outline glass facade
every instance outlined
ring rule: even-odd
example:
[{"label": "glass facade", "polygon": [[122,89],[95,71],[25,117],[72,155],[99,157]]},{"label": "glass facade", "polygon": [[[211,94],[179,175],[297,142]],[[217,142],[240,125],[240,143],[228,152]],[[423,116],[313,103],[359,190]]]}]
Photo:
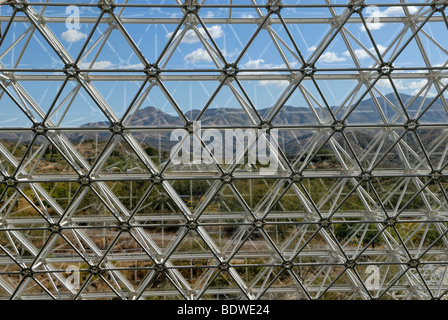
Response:
[{"label": "glass facade", "polygon": [[448,288],[448,182],[447,178],[448,150],[448,38],[447,1],[349,0],[161,0],[44,1],[4,0],[0,4],[0,299],[407,299],[444,298]]}]

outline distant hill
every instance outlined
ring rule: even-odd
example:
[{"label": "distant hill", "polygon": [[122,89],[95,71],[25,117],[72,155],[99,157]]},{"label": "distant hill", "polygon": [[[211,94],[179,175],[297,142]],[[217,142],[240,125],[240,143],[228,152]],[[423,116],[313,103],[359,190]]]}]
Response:
[{"label": "distant hill", "polygon": [[[381,97],[371,98],[363,100],[351,113],[347,119],[347,124],[362,124],[383,123],[383,116],[390,122],[401,124],[406,122],[400,102],[395,94],[391,93]],[[320,120],[325,123],[331,123],[331,117],[329,112],[324,105],[321,107],[315,106],[314,111],[307,107],[299,107],[284,105],[276,115],[273,121],[273,125],[318,125]],[[238,125],[248,125],[252,124],[248,116],[242,108],[208,108],[200,118],[202,125],[213,126]],[[129,126],[182,126],[183,123],[178,115],[171,115],[153,106],[149,106],[136,112]],[[432,98],[415,97],[407,94],[401,94],[400,97],[404,105],[412,101],[407,111],[410,118],[414,118],[419,115],[432,100]],[[448,123],[448,116],[442,103],[439,98],[430,108],[420,120],[421,122],[436,123]],[[339,120],[347,113],[347,108],[340,108],[332,105],[331,110]],[[185,113],[186,117],[190,120],[196,120],[201,110],[192,110]],[[270,108],[266,108],[258,110],[262,118],[269,114]],[[252,115],[254,119],[258,119],[252,110]],[[98,125],[98,124],[91,123],[87,126]]]},{"label": "distant hill", "polygon": [[[163,129],[169,127],[181,127],[185,124],[178,115],[169,114],[153,106],[149,106],[135,112],[127,126],[136,128],[134,135],[140,143],[164,150],[169,150],[177,143],[170,140],[171,130],[149,131],[138,131],[138,127],[154,127]],[[346,124],[383,124],[383,116],[388,121],[403,125],[407,120],[402,113],[402,107],[396,95],[392,93],[384,97],[369,98],[362,101],[350,114],[346,120]],[[328,110],[323,103],[321,106],[315,105],[314,111],[308,107],[284,105],[277,113],[272,123],[276,126],[308,126],[332,123],[332,118]],[[222,126],[246,126],[252,124],[251,120],[242,108],[208,108],[199,119],[203,126],[210,126],[218,128]],[[296,154],[315,133],[310,129],[287,129],[279,131],[279,143],[287,153]],[[423,123],[448,123],[448,116],[442,103],[439,98],[419,121]],[[431,102],[432,98],[423,99],[421,95],[417,97],[401,93],[400,98],[405,105],[412,101],[407,111],[410,118],[415,118]],[[111,135],[106,133],[97,134],[93,133],[66,133],[70,140],[75,141],[97,137],[104,140]],[[372,133],[367,130],[360,130],[357,134],[359,148],[367,144]],[[332,106],[330,108],[337,119],[342,119],[349,109]],[[109,122],[89,122],[80,127],[109,127]],[[190,120],[196,120],[201,110],[191,110],[184,114]],[[14,134],[3,134],[2,139],[11,141],[19,138]],[[262,118],[269,116],[270,108],[257,110]],[[258,123],[258,118],[252,110],[251,115]],[[29,138],[22,138],[24,143]]]}]

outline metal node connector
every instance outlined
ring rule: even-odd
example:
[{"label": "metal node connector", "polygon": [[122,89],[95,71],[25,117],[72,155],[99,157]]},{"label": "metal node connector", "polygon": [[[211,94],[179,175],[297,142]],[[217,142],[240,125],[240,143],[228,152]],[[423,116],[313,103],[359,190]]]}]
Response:
[{"label": "metal node connector", "polygon": [[410,259],[408,263],[407,263],[410,268],[417,268],[420,264],[420,263],[418,259],[411,259],[411,261]]},{"label": "metal node connector", "polygon": [[62,227],[61,226],[56,224],[52,224],[50,227],[50,231],[53,233],[60,233],[62,229]]},{"label": "metal node connector", "polygon": [[91,184],[91,179],[87,176],[81,176],[79,179],[79,183],[84,186],[87,186]]},{"label": "metal node connector", "polygon": [[417,121],[415,120],[411,120],[405,123],[405,129],[406,129],[410,131],[416,130],[417,129],[419,125]]},{"label": "metal node connector", "polygon": [[129,223],[125,222],[121,222],[119,225],[119,229],[123,232],[129,232],[129,231],[131,227]]},{"label": "metal node connector", "polygon": [[237,75],[239,70],[238,69],[235,65],[231,64],[232,65],[227,65],[224,70],[225,75],[232,78],[236,76]]},{"label": "metal node connector", "polygon": [[254,227],[258,229],[259,229],[263,228],[264,224],[265,223],[261,220],[257,220],[255,221],[254,222]]},{"label": "metal node connector", "polygon": [[316,68],[314,66],[310,65],[305,65],[303,66],[302,67],[302,74],[306,76],[311,76],[316,72]]},{"label": "metal node connector", "polygon": [[228,174],[224,174],[221,179],[222,179],[223,182],[227,183],[231,183],[233,179],[232,175]]},{"label": "metal node connector", "polygon": [[159,70],[158,66],[150,64],[145,70],[145,72],[148,76],[152,77],[156,77],[160,72],[160,68]]},{"label": "metal node connector", "polygon": [[290,261],[284,261],[282,265],[283,268],[288,269],[286,270],[292,269],[293,265],[294,264]]},{"label": "metal node connector", "polygon": [[33,272],[32,268],[23,268],[21,272],[22,276],[25,277],[32,277],[34,274],[34,270]]},{"label": "metal node connector", "polygon": [[389,218],[385,220],[386,225],[390,227],[396,226],[395,225],[397,222],[398,221],[394,218]]},{"label": "metal node connector", "polygon": [[73,65],[66,65],[65,69],[64,71],[67,76],[71,77],[75,77],[80,73],[79,68]]},{"label": "metal node connector", "polygon": [[109,13],[114,11],[115,7],[115,3],[114,5],[113,1],[107,0],[102,0],[104,1],[100,1],[98,5],[98,8],[105,12]]},{"label": "metal node connector", "polygon": [[438,171],[436,171],[431,174],[431,179],[435,181],[437,181],[442,177],[442,173]]},{"label": "metal node connector", "polygon": [[41,135],[39,134],[43,134],[45,133],[47,129],[44,124],[40,123],[37,123],[33,125],[33,132],[36,134]]},{"label": "metal node connector", "polygon": [[372,178],[372,174],[369,172],[365,172],[361,174],[361,179],[364,181],[370,181]]},{"label": "metal node connector", "polygon": [[161,184],[163,181],[163,177],[157,174],[153,175],[151,179],[154,184]]},{"label": "metal node connector", "polygon": [[356,266],[356,262],[353,260],[347,260],[344,264],[345,267],[348,268],[354,268]]},{"label": "metal node connector", "polygon": [[90,266],[89,269],[89,273],[93,274],[94,275],[99,274],[101,270],[100,269],[98,266],[94,265],[92,266]]},{"label": "metal node connector", "polygon": [[292,182],[296,183],[300,182],[303,178],[303,176],[299,173],[295,173],[291,175],[290,178],[292,181]]},{"label": "metal node connector", "polygon": [[5,181],[5,182],[8,187],[12,187],[16,186],[17,182],[17,180],[15,178],[11,177],[6,177],[4,181]]},{"label": "metal node connector", "polygon": [[124,127],[121,125],[117,123],[113,124],[112,124],[109,129],[113,134],[121,134],[123,133]]},{"label": "metal node connector", "polygon": [[187,224],[188,229],[191,230],[196,230],[198,227],[198,225],[196,221],[189,221]]},{"label": "metal node connector", "polygon": [[391,74],[393,70],[393,66],[387,63],[385,63],[381,65],[379,71],[382,75],[386,76]]},{"label": "metal node connector", "polygon": [[161,263],[159,263],[154,266],[155,271],[159,272],[160,273],[165,271],[166,269],[165,265]]},{"label": "metal node connector", "polygon": [[229,263],[224,261],[219,264],[219,269],[222,271],[228,271],[230,267]]},{"label": "metal node connector", "polygon": [[326,219],[321,219],[319,223],[319,224],[322,228],[326,228],[330,226],[331,223],[330,220]]}]

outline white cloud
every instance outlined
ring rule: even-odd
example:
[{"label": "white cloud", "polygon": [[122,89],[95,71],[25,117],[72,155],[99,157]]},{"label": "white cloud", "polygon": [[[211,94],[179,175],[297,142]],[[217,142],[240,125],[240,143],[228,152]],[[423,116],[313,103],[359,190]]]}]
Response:
[{"label": "white cloud", "polygon": [[[241,66],[242,69],[283,69],[287,67],[284,63],[277,65],[264,63],[264,60],[260,58],[255,60],[252,59],[248,61]],[[297,62],[295,61],[291,63],[291,67],[293,67],[293,68],[297,66]],[[249,74],[249,72],[245,72],[245,74]]]},{"label": "white cloud", "polygon": [[[195,31],[190,29],[185,34],[181,42],[190,44],[195,43],[200,41]],[[224,34],[221,26],[216,25],[208,28],[207,29],[210,35],[215,39],[221,38]],[[201,27],[199,27],[198,30],[199,33],[206,38],[207,38],[206,31]],[[173,33],[172,32],[167,34],[166,33],[166,38],[170,38],[171,37]],[[182,32],[181,30],[178,32],[178,36]]]},{"label": "white cloud", "polygon": [[[328,51],[321,55],[321,56],[319,59],[319,61],[326,63],[342,62],[343,61],[347,60],[346,56],[339,56],[336,52]],[[315,46],[311,46],[306,50],[309,52],[313,52],[318,48]]]},{"label": "white cloud", "polygon": [[[110,61],[98,61],[93,64],[92,69],[105,69],[109,68],[113,66],[113,63]],[[90,68],[91,62],[83,62],[79,64],[79,68],[82,69],[86,69]]]},{"label": "white cloud", "polygon": [[215,16],[215,14],[211,11],[207,11],[205,18],[214,18]]},{"label": "white cloud", "polygon": [[142,69],[144,67],[142,63],[138,63],[136,64],[121,65],[120,64],[119,69]]},{"label": "white cloud", "polygon": [[250,60],[244,64],[242,66],[243,69],[258,69],[262,66],[260,65],[267,66],[264,64],[264,60],[262,59],[252,60],[252,59]]},{"label": "white cloud", "polygon": [[[424,87],[427,85],[427,80],[425,79],[413,81],[398,79],[393,80],[393,81],[396,88],[398,92],[405,93],[414,96],[420,94],[420,96],[426,95],[427,98],[434,98],[437,94],[433,86],[429,91],[427,91],[428,87]],[[377,83],[378,88],[379,86],[392,91],[392,86],[389,79],[380,79]],[[425,88],[422,92],[422,88]]]},{"label": "white cloud", "polygon": [[[267,69],[286,68],[286,65],[284,64],[277,65],[265,63],[263,59],[251,59],[245,63],[240,67],[243,69]],[[288,80],[260,80],[262,81],[258,81],[258,85],[263,86],[277,86],[275,87],[282,88],[287,87],[290,83]],[[244,72],[245,75],[250,74],[258,74],[255,72]],[[293,68],[294,67],[298,64],[295,62],[290,64]],[[277,74],[279,73],[273,72],[270,74]]]},{"label": "white cloud", "polygon": [[81,31],[75,29],[71,29],[62,33],[62,39],[68,42],[72,43],[77,42],[87,37],[87,34],[81,32]]},{"label": "white cloud", "polygon": [[227,58],[231,58],[237,55],[241,52],[241,49],[234,49],[233,51],[229,52],[225,49],[224,49],[220,51],[223,53],[222,54]]},{"label": "white cloud", "polygon": [[330,63],[346,61],[348,59],[345,57],[338,56],[338,54],[334,52],[329,51],[320,56],[319,61],[326,63]]},{"label": "white cloud", "polygon": [[249,19],[255,18],[252,14],[242,13],[240,16],[240,18],[244,18]]},{"label": "white cloud", "polygon": [[[424,79],[415,81],[413,81],[397,79],[393,81],[395,86],[397,90],[397,91],[401,92],[405,91],[409,93],[409,91],[413,91],[409,94],[413,95],[417,95],[420,91],[420,90],[426,86],[428,80]],[[392,86],[389,79],[380,79],[377,83],[378,86],[383,88],[392,89]],[[433,94],[429,93],[428,95],[429,97]]]},{"label": "white cloud", "polygon": [[[354,51],[355,55],[361,60],[371,57],[366,50],[362,49],[357,49],[355,50]],[[377,44],[377,47],[380,53],[383,54],[383,53],[387,48],[380,44]],[[368,50],[376,57],[377,57],[376,52],[374,47],[372,47]],[[351,56],[349,51],[346,51],[342,54],[345,56],[350,58]]]},{"label": "white cloud", "polygon": [[287,87],[290,83],[289,81],[285,80],[263,80],[258,82],[258,84],[261,86],[275,86],[281,88]]},{"label": "white cloud", "polygon": [[[401,6],[393,6],[389,7],[382,12],[382,15],[385,16],[389,17],[404,16],[405,14],[405,13]],[[413,6],[409,6],[408,9],[410,14],[414,14],[418,11],[417,7]]]},{"label": "white cloud", "polygon": [[195,63],[208,62],[212,62],[212,60],[208,52],[205,50],[201,48],[199,48],[188,54],[184,57],[184,60],[189,63]]},{"label": "white cloud", "polygon": [[[381,23],[381,18],[386,17],[390,17],[405,16],[405,12],[401,6],[392,6],[382,11],[378,7],[374,6],[369,6],[366,10],[367,15],[365,15],[367,26],[370,31],[378,30],[385,26],[385,23]],[[413,6],[406,7],[410,14],[414,14],[418,11],[417,7]],[[360,28],[361,31],[366,31],[363,24]]]}]

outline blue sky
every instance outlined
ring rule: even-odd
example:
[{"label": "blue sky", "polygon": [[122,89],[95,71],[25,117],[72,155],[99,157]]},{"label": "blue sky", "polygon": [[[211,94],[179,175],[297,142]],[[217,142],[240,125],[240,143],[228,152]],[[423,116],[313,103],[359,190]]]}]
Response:
[{"label": "blue sky", "polygon": [[[21,57],[21,49],[29,37],[24,37],[12,51],[4,51],[30,27],[28,23],[14,23],[0,50],[0,62],[7,68],[14,67],[20,57],[18,68],[63,68],[58,56],[46,45],[42,36],[35,31],[29,42],[28,48]],[[88,68],[96,57],[93,69],[142,69],[142,64],[118,30],[113,30],[101,51],[96,58],[98,45],[80,63],[80,68]],[[155,62],[177,25],[125,24],[127,31],[150,63]],[[166,69],[207,69],[215,67],[208,53],[193,31],[189,29],[166,65]],[[233,62],[257,28],[256,24],[240,24],[230,25],[206,24],[207,28],[228,61]],[[405,16],[401,7],[377,8],[372,7],[365,10],[366,18],[373,23],[369,27],[380,51],[385,54],[384,60],[388,60],[393,52],[394,46],[386,53],[386,48],[391,44],[402,28],[402,23],[382,23],[381,18]],[[218,85],[219,81],[166,81],[165,85],[183,111],[201,108]],[[262,68],[282,68],[286,66],[267,30],[262,30],[240,61],[239,68],[255,69]],[[93,82],[93,84],[118,115],[122,115],[140,86],[141,82],[115,81]],[[51,119],[55,122],[62,120],[61,125],[77,125],[92,121],[100,121],[106,119],[85,92],[81,91],[64,117],[63,108]],[[287,87],[288,82],[283,80],[264,80],[260,81],[242,81],[243,86],[257,109],[270,108]],[[330,30],[329,24],[288,24],[289,29],[303,55],[308,59],[313,55],[315,49]],[[448,48],[447,30],[444,24],[432,22],[424,27],[420,39],[428,54],[431,66],[442,66],[448,59],[447,54],[432,42],[431,36],[444,48]],[[48,23],[49,27],[73,58],[77,56],[94,25],[86,23],[74,28],[64,23]],[[346,68],[355,67],[343,37],[339,34],[332,42],[316,64],[317,68]],[[353,23],[346,26],[346,35],[362,67],[372,66],[376,61],[361,46],[376,54],[367,33],[361,24]],[[22,85],[44,110],[48,108],[62,82],[39,82],[23,81]],[[339,105],[356,85],[356,81],[322,81],[318,82],[330,105]],[[121,14],[121,18],[170,18],[183,16],[179,8],[162,9],[125,8]],[[425,66],[416,41],[412,41],[395,63],[395,67],[406,67]],[[307,8],[303,9],[285,9],[281,12],[284,18],[297,17],[305,18],[316,17],[332,17],[328,9]],[[159,88],[153,88],[142,106],[155,106],[169,113],[175,112]],[[415,95],[426,81],[417,77],[409,80],[395,80],[398,91]],[[235,108],[239,105],[227,87],[214,100],[210,107],[224,107]],[[23,118],[18,111],[9,111],[11,103],[5,102],[9,106],[6,120],[0,121],[0,126],[16,126]],[[228,9],[215,9],[203,8],[200,13],[203,18],[222,18],[230,16]],[[67,17],[74,13],[64,7],[50,7],[45,10],[44,16]],[[253,9],[240,9],[232,10],[232,18],[257,18],[259,14]],[[99,8],[78,7],[81,18],[98,16]],[[107,25],[101,23],[88,45],[87,50],[104,35]],[[272,30],[293,49],[287,34],[281,25],[272,25]],[[306,106],[305,100],[297,91],[286,104],[297,106]],[[302,64],[285,49],[286,58],[292,67],[299,68]],[[387,93],[391,92],[390,84],[382,79],[376,87],[380,92]],[[317,90],[309,80],[303,86],[317,97]],[[60,100],[64,99],[73,87],[72,83],[67,86]],[[324,3],[324,1],[290,1],[290,3]],[[12,11],[7,7],[2,7],[1,14],[7,16]],[[414,14],[419,12],[419,7],[409,7],[409,13]],[[224,3],[229,1],[206,1],[211,4]],[[161,1],[165,4],[173,4],[175,1]],[[409,30],[406,35],[405,40],[413,33]],[[340,14],[342,9],[336,8],[336,14]],[[133,3],[144,3],[147,1],[133,1]],[[390,2],[378,0],[374,3]],[[199,32],[206,34],[200,26]],[[344,0],[333,3],[346,3]],[[241,4],[250,2],[241,0]]]}]

